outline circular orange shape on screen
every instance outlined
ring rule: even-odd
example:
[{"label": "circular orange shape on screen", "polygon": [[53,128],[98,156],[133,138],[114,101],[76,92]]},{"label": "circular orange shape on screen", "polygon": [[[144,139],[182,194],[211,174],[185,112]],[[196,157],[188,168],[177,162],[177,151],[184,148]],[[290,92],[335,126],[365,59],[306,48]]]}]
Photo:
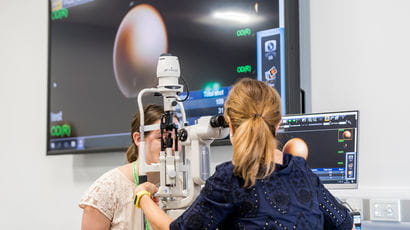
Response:
[{"label": "circular orange shape on screen", "polygon": [[118,86],[123,95],[128,98],[136,97],[141,89],[155,87],[158,82],[156,75],[156,68],[159,56],[163,53],[167,53],[168,46],[167,31],[163,20],[159,12],[152,6],[148,4],[141,4],[132,8],[123,19],[117,32],[114,45],[113,57],[113,61],[115,77]]},{"label": "circular orange shape on screen", "polygon": [[352,133],[349,131],[347,130],[343,132],[343,135],[344,139],[351,139],[352,137]]}]

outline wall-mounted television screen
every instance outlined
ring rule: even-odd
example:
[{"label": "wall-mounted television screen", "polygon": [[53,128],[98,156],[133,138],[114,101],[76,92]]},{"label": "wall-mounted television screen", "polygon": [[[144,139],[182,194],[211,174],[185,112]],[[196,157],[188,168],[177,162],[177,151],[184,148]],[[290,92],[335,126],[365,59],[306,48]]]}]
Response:
[{"label": "wall-mounted television screen", "polygon": [[[89,0],[49,0],[50,15],[49,26],[48,130],[47,155],[73,153],[111,151],[124,150],[130,143],[130,122],[133,115],[137,110],[137,95],[141,89],[157,87],[156,68],[158,57],[163,53],[170,53],[178,57],[181,67],[181,73],[191,94],[185,104],[188,122],[192,124],[198,117],[223,113],[223,105],[230,88],[239,78],[248,77],[264,81],[278,90],[282,97],[283,113],[299,113],[301,109],[299,79],[299,45],[298,0],[247,0],[241,1],[233,0],[163,1],[157,0],[143,1]],[[161,102],[153,96],[143,102]]]}]

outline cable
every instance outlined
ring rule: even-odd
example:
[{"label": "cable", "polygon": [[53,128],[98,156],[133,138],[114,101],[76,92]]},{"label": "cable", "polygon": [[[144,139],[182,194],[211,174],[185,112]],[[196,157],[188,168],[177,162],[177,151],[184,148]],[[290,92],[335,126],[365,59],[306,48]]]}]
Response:
[{"label": "cable", "polygon": [[187,93],[185,98],[181,100],[177,98],[178,103],[179,102],[183,102],[186,101],[189,97],[189,92],[188,85],[182,76],[179,78],[181,78],[183,82],[186,89],[186,91]]},{"label": "cable", "polygon": [[342,204],[347,205],[347,206],[350,210],[352,213],[354,210],[350,205],[350,204],[346,202],[342,202]]},{"label": "cable", "polygon": [[340,199],[336,197],[334,198],[341,204],[345,206],[347,206],[347,208],[351,210],[348,211],[353,212],[354,210],[350,205],[350,204],[345,201],[343,201]]}]

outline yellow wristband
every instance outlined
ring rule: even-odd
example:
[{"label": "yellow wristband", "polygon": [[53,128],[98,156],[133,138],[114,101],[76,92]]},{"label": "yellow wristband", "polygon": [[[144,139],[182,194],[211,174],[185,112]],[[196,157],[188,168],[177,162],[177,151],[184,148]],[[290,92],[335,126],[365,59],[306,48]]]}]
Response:
[{"label": "yellow wristband", "polygon": [[145,195],[149,195],[151,198],[151,193],[145,190],[141,190],[143,191],[140,191],[136,194],[134,202],[135,207],[137,208],[141,208],[140,206],[140,202],[141,198]]}]

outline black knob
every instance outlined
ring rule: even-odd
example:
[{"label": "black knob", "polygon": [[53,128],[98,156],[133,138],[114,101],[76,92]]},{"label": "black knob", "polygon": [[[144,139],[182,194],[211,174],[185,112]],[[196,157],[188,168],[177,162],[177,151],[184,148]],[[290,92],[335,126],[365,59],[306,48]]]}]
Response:
[{"label": "black knob", "polygon": [[145,175],[140,175],[139,178],[139,184],[141,184],[147,182],[147,176]]},{"label": "black knob", "polygon": [[186,129],[180,129],[178,132],[178,136],[180,141],[182,141],[182,142],[187,140],[188,136],[188,133]]}]

